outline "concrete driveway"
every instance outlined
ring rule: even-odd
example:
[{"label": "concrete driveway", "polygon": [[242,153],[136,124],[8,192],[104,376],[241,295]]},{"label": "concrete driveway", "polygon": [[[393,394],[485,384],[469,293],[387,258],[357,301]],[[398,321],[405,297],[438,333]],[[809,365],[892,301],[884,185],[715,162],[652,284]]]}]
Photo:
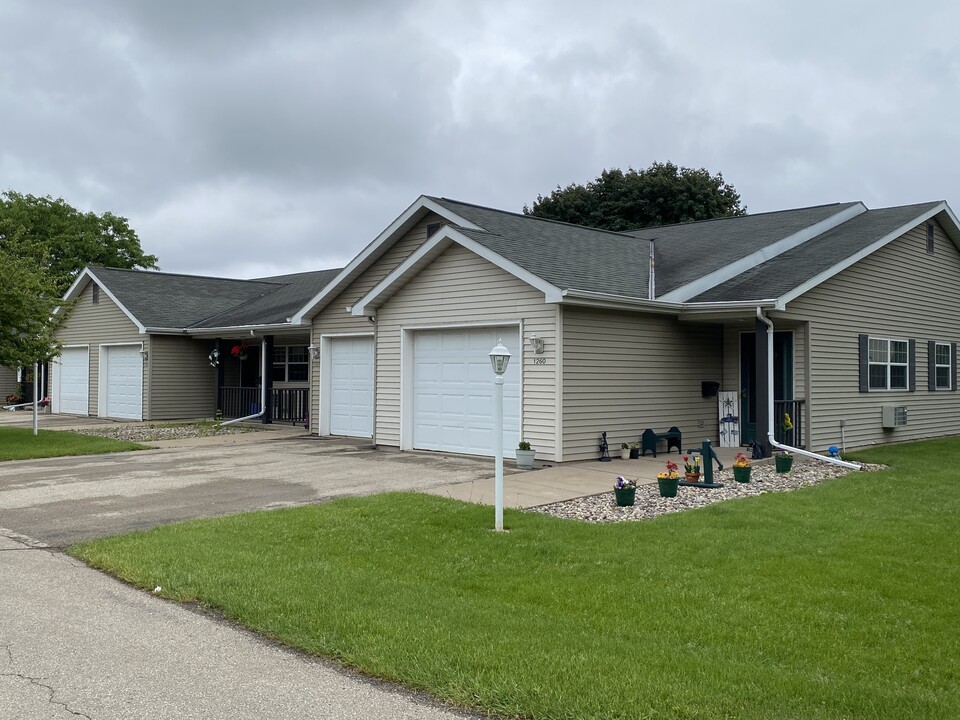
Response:
[{"label": "concrete driveway", "polygon": [[335,496],[427,487],[489,476],[490,462],[436,455],[377,452],[362,444],[303,437],[303,431],[279,428],[272,431],[196,441],[173,441],[178,447],[112,455],[0,463],[0,719],[249,718],[266,720],[396,718],[447,720],[469,716],[441,707],[424,696],[369,679],[325,662],[279,647],[235,626],[133,589],[70,558],[56,548],[78,540],[184,519],[316,501]]},{"label": "concrete driveway", "polygon": [[358,495],[394,490],[429,489],[452,483],[472,482],[492,476],[492,461],[425,453],[401,453],[371,449],[370,444],[307,436],[302,429],[279,427],[270,431],[195,440],[164,441],[162,449],[104,455],[0,463],[0,525],[57,547],[81,540],[187,519],[313,502],[344,495]]}]

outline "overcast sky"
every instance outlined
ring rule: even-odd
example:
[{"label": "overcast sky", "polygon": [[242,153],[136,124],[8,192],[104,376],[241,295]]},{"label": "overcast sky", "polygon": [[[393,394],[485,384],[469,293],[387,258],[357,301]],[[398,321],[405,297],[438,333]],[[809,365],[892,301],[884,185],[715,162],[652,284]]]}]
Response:
[{"label": "overcast sky", "polygon": [[957,162],[960,143],[960,6],[955,0],[910,3],[741,0],[733,2],[484,1],[379,2],[374,0],[255,2],[248,0],[0,0],[0,188],[63,198],[80,209],[124,215],[166,271],[245,277],[343,266],[422,193],[518,211],[558,185],[589,182],[606,167],[643,168],[658,160],[724,173],[751,213],[854,199],[874,208],[944,198],[960,211]]}]

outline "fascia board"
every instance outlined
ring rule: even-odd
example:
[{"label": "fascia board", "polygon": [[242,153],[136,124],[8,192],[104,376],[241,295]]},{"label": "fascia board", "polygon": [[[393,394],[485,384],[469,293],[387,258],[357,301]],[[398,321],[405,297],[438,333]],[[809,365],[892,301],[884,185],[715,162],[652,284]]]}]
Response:
[{"label": "fascia board", "polygon": [[431,211],[444,218],[463,227],[474,229],[480,228],[427,197],[422,195],[402,213],[370,243],[332,280],[315,296],[290,319],[295,325],[311,319],[350,282],[387,248],[397,241],[402,234],[408,230],[407,226],[416,216],[424,211]]},{"label": "fascia board", "polygon": [[76,298],[82,291],[85,286],[82,282],[84,278],[97,283],[100,288],[134,324],[137,327],[140,334],[145,334],[146,330],[144,326],[123,304],[114,294],[96,275],[88,266],[81,273],[63,296],[65,301],[70,301]]},{"label": "fascia board", "polygon": [[592,291],[569,289],[562,292],[564,304],[606,307],[613,307],[660,314],[683,315],[694,313],[705,315],[739,313],[748,311],[752,314],[758,306],[771,308],[776,306],[776,299],[769,299],[750,301],[711,302],[691,303],[679,303],[630,297]]},{"label": "fascia board", "polygon": [[657,299],[671,302],[683,302],[699,295],[735,277],[748,270],[798,246],[834,228],[868,210],[861,201],[823,220],[786,237],[736,261],[705,275],[662,296]]},{"label": "fascia board", "polygon": [[956,219],[946,202],[942,202],[889,233],[863,249],[839,262],[810,279],[778,298],[777,309],[783,310],[788,303],[829,279],[890,243],[921,223],[946,210],[952,221]]},{"label": "fascia board", "polygon": [[375,314],[376,308],[399,288],[452,244],[455,243],[493,264],[527,284],[544,293],[547,302],[562,302],[562,291],[529,271],[461,233],[453,227],[447,226],[440,230],[364,296],[354,304],[351,312],[355,316],[371,316]]},{"label": "fascia board", "polygon": [[[189,328],[178,331],[192,336],[214,336],[226,333],[272,332],[276,331],[291,330],[309,331],[309,324],[276,323],[272,324],[229,326],[225,326],[206,328]],[[177,332],[175,329],[149,328],[149,331],[162,333]]]}]

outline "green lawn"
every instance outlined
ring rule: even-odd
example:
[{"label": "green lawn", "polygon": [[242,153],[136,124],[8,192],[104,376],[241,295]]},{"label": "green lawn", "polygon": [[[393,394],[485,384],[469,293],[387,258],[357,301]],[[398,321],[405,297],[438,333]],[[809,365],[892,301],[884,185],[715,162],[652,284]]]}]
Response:
[{"label": "green lawn", "polygon": [[32,429],[5,427],[0,429],[0,461],[97,454],[145,449],[146,446],[135,443],[91,436],[67,431],[39,430],[38,435],[34,436]]},{"label": "green lawn", "polygon": [[527,718],[864,718],[960,718],[960,482],[960,440],[879,449],[861,457],[895,466],[887,472],[855,474],[801,491],[766,495],[637,523],[598,526],[511,511],[504,515],[509,534],[492,533],[493,509],[430,496],[395,494],[184,523],[73,547],[71,553],[147,589],[160,585],[166,597],[219,608],[227,617],[300,649],[338,659],[364,672],[406,684],[462,706]]}]

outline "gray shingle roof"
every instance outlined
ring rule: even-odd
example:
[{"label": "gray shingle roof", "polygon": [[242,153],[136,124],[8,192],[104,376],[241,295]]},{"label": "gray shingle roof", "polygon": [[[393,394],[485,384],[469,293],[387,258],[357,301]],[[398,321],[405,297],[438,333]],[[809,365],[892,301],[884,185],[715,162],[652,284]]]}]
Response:
[{"label": "gray shingle roof", "polygon": [[692,299],[691,302],[755,300],[780,297],[853,255],[939,204],[933,202],[866,211],[833,229],[741,274],[734,279],[711,289]]},{"label": "gray shingle roof", "polygon": [[323,287],[340,270],[326,270],[252,280],[230,279],[146,271],[96,267],[89,268],[108,290],[146,327],[171,328],[207,328],[282,323]]},{"label": "gray shingle roof", "polygon": [[590,228],[472,205],[443,198],[430,198],[458,215],[483,228],[480,232],[458,227],[466,235],[560,289],[590,290],[632,297],[646,297],[649,271],[648,244],[626,234]]}]

